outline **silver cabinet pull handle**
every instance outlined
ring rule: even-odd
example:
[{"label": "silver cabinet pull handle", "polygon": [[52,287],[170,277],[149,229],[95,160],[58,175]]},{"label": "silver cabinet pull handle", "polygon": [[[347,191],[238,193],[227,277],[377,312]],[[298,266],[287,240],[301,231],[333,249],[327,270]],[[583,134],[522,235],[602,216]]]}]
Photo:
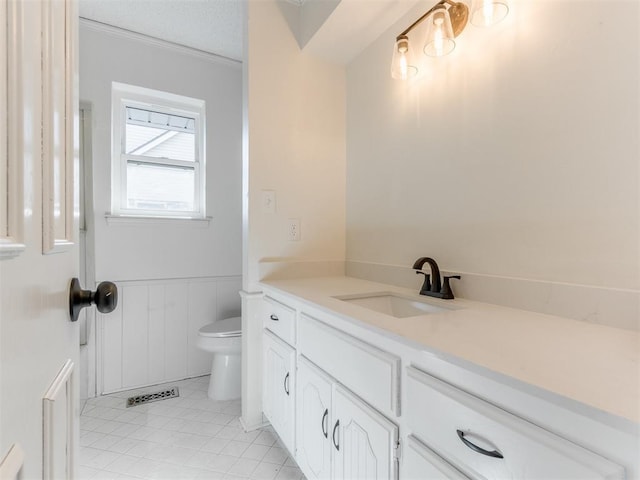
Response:
[{"label": "silver cabinet pull handle", "polygon": [[279,321],[279,319],[275,314],[271,314],[270,317],[271,320],[274,321]]},{"label": "silver cabinet pull handle", "polygon": [[284,385],[283,383],[285,393],[286,393],[288,397],[290,393],[289,390],[289,380],[290,374],[288,371],[284,379]]},{"label": "silver cabinet pull handle", "polygon": [[502,454],[497,450],[490,451],[486,450],[471,442],[464,437],[464,432],[458,429],[456,433],[465,446],[478,453],[488,456],[496,458],[504,458]]},{"label": "silver cabinet pull handle", "polygon": [[332,434],[332,440],[335,448],[339,451],[339,445],[336,441],[336,432],[339,426],[339,420],[337,420],[334,426]]}]

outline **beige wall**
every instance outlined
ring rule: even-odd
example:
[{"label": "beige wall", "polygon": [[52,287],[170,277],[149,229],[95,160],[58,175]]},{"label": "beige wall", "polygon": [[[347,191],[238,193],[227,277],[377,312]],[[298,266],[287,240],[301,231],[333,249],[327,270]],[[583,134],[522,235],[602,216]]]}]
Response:
[{"label": "beige wall", "polygon": [[636,290],[640,288],[639,237],[639,49],[638,24],[640,3],[634,1],[513,1],[509,18],[492,30],[468,26],[451,56],[432,61],[424,76],[404,84],[390,79],[389,70],[393,38],[424,11],[420,8],[390,29],[347,67],[347,260],[408,266],[420,255],[434,256],[446,270],[526,279]]},{"label": "beige wall", "polygon": [[[245,77],[247,95],[245,101],[245,140],[247,148],[245,152],[244,187],[248,200],[245,204],[244,218],[245,248],[245,291],[257,291],[256,283],[259,279],[259,261],[270,258],[293,258],[304,261],[343,260],[345,252],[345,74],[344,67],[335,66],[302,53],[276,2],[261,0],[248,2],[248,38]],[[276,214],[264,213],[262,207],[262,190],[274,190],[276,194]],[[288,242],[287,223],[289,218],[301,218],[301,241]]]},{"label": "beige wall", "polygon": [[[245,58],[243,73],[244,90],[243,175],[243,297],[242,422],[247,430],[262,425],[261,385],[262,367],[261,349],[262,323],[261,297],[257,283],[261,277],[261,262],[269,259],[294,260],[313,264],[345,259],[345,104],[346,84],[344,67],[335,66],[302,53],[280,9],[275,0],[251,0],[246,3]],[[293,243],[288,240],[287,222],[289,218],[299,218],[301,222],[301,240]],[[264,213],[262,205],[262,190],[276,191],[276,213]]]}]

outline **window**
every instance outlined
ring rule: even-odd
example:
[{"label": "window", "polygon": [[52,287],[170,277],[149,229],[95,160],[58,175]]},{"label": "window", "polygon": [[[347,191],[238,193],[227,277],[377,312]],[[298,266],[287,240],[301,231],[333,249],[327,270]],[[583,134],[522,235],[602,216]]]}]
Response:
[{"label": "window", "polygon": [[126,216],[205,218],[205,128],[205,101],[113,82],[113,109],[112,214]]}]

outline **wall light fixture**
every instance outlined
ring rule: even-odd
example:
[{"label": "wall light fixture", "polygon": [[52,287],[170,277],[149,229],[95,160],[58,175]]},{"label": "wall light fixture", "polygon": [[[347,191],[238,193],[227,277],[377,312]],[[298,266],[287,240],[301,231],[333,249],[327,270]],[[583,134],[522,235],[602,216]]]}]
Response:
[{"label": "wall light fixture", "polygon": [[396,37],[391,66],[391,78],[405,80],[418,74],[418,58],[415,51],[411,45],[409,35],[417,26],[426,20],[426,38],[419,43],[425,55],[435,57],[446,55],[452,52],[455,47],[455,38],[465,29],[470,15],[472,24],[479,26],[491,26],[504,19],[508,12],[507,0],[472,0],[471,11],[464,1],[441,0]]}]

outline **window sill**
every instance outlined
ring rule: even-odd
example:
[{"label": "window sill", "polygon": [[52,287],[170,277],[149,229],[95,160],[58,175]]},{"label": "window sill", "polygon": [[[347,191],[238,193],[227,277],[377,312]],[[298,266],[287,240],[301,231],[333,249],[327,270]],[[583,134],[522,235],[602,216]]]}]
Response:
[{"label": "window sill", "polygon": [[212,217],[199,218],[179,217],[164,217],[146,216],[118,215],[106,214],[105,217],[106,221],[109,226],[129,225],[173,225],[171,226],[179,225],[190,226],[200,228],[207,228],[210,224],[212,220]]}]

